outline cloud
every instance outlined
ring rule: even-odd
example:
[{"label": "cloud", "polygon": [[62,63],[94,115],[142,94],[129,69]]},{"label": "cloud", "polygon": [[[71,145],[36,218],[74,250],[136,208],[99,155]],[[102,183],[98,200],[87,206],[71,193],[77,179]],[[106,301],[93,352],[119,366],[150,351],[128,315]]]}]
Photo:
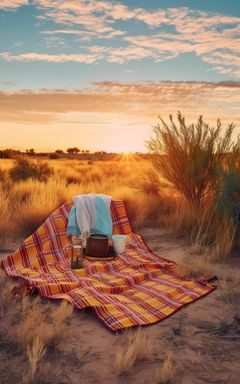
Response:
[{"label": "cloud", "polygon": [[176,16],[172,15],[170,19],[167,10],[165,16],[168,17],[169,25],[172,25],[177,31],[173,33],[160,32],[144,35],[124,36],[123,40],[132,45],[148,49],[155,61],[161,61],[176,57],[183,53],[194,53],[202,58],[206,62],[213,64],[222,64],[219,66],[215,66],[212,68],[221,73],[228,73],[239,78],[239,62],[240,46],[239,42],[240,36],[240,18],[236,17],[228,17],[221,15],[211,15],[206,13],[184,9],[182,14]]},{"label": "cloud", "polygon": [[[50,55],[42,53],[24,53],[17,55],[10,53],[2,53],[1,57],[7,60],[44,60],[54,62],[74,61],[92,63],[100,59],[115,63],[123,63],[132,60],[140,60],[147,57],[157,62],[173,59],[184,53],[193,53],[202,58],[203,62],[210,64],[215,71],[235,77],[239,77],[240,31],[240,17],[230,16],[182,7],[162,9],[158,8],[151,10],[141,7],[128,6],[119,1],[91,0],[33,0],[32,4],[42,12],[38,17],[39,21],[45,22],[50,20],[55,23],[57,29],[41,31],[42,34],[58,36],[62,39],[64,35],[69,35],[76,41],[91,43],[96,47],[96,41],[100,39],[110,40],[115,39],[112,47],[100,45],[102,52],[101,57],[96,57],[91,49],[91,54],[81,51],[68,54]],[[28,4],[28,0],[0,0],[0,8],[10,8],[15,9],[21,5]],[[119,29],[118,21],[124,21],[126,31]],[[130,22],[134,27],[134,34],[130,34],[127,27]],[[47,47],[55,42],[47,40]],[[166,33],[166,25],[170,32]],[[83,47],[84,51],[87,51],[87,47]]]},{"label": "cloud", "polygon": [[14,82],[10,81],[5,81],[1,82],[2,85],[8,87],[12,87],[16,85]]},{"label": "cloud", "polygon": [[35,61],[42,61],[56,63],[72,62],[85,63],[90,64],[95,62],[102,57],[98,54],[54,54],[38,53],[34,53],[34,52],[15,55],[12,54],[8,52],[0,52],[0,57],[1,57],[7,61],[24,61],[28,62]]},{"label": "cloud", "polygon": [[56,36],[48,36],[50,37],[45,37],[45,39],[44,39],[46,43],[47,48],[59,48],[60,46],[62,47],[64,47],[62,46],[67,47],[67,46],[63,38]]},{"label": "cloud", "polygon": [[126,34],[128,32],[121,30],[114,30],[107,33],[100,33],[89,31],[73,29],[63,29],[59,30],[49,30],[40,32],[41,34],[52,35],[74,35],[78,37],[76,41],[91,41],[95,39],[110,39],[117,38]]},{"label": "cloud", "polygon": [[19,8],[21,6],[30,4],[29,3],[29,1],[27,0],[0,0],[0,9],[13,10]]},{"label": "cloud", "polygon": [[237,56],[231,52],[227,52],[222,51],[224,52],[214,52],[209,55],[203,57],[203,60],[212,64],[217,65],[213,67],[219,72],[222,73],[228,73],[238,76],[236,77],[240,77],[240,57],[239,55]]},{"label": "cloud", "polygon": [[77,91],[68,92],[59,90],[53,91],[42,90],[41,92],[35,92],[25,91],[12,93],[0,92],[0,121],[9,122],[34,124],[38,122],[42,124],[52,124],[61,121],[77,124],[86,114],[118,114],[120,121],[122,116],[133,118],[146,122],[150,125],[155,121],[158,115],[165,117],[169,114],[174,114],[179,110],[194,121],[199,114],[203,114],[206,119],[213,122],[219,117],[225,122],[234,122],[240,125],[240,83],[234,82],[213,83],[197,82],[168,82],[138,83],[128,83],[108,82],[94,83],[92,87],[84,91]]}]

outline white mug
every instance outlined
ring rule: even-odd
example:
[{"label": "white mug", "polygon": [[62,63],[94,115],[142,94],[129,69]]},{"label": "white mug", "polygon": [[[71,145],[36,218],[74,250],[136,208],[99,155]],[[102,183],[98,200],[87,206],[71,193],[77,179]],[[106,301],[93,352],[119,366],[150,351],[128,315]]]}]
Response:
[{"label": "white mug", "polygon": [[125,249],[127,236],[125,235],[112,235],[112,239],[114,251],[118,254],[124,252]]}]

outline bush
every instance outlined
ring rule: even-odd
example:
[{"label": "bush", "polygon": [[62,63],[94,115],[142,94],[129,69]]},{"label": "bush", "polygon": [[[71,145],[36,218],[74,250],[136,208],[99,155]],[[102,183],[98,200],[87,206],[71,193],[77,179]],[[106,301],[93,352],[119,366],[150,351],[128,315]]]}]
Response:
[{"label": "bush", "polygon": [[53,174],[53,170],[48,164],[44,162],[40,163],[33,163],[26,159],[21,157],[16,160],[16,163],[14,167],[9,171],[9,175],[13,181],[19,181],[26,180],[30,178],[46,182],[49,177]]},{"label": "bush", "polygon": [[219,180],[214,190],[215,200],[215,205],[220,216],[226,216],[231,219],[236,226],[240,226],[240,172],[239,165],[240,157],[238,151],[234,151],[230,154],[228,154],[226,159],[223,165],[219,168],[218,172],[219,176]]},{"label": "bush", "polygon": [[81,178],[79,176],[69,175],[71,176],[67,176],[66,179],[66,184],[67,186],[71,184],[80,184],[81,182]]},{"label": "bush", "polygon": [[49,159],[59,159],[60,156],[56,153],[50,153],[49,155]]},{"label": "bush", "polygon": [[169,126],[161,117],[160,120],[161,124],[156,125],[153,129],[153,135],[147,143],[148,148],[155,154],[153,162],[156,169],[170,184],[188,200],[199,204],[204,197],[211,191],[211,186],[215,184],[219,176],[217,171],[218,167],[223,161],[228,153],[232,151],[238,152],[239,148],[239,141],[234,145],[232,142],[232,135],[234,128],[233,124],[230,124],[222,136],[222,128],[220,120],[217,120],[217,127],[211,127],[204,121],[201,115],[196,124],[186,125],[184,118],[179,111],[177,118],[178,118],[178,127],[175,123],[172,116],[170,115],[170,122]]},{"label": "bush", "polygon": [[160,185],[160,181],[157,173],[151,170],[149,170],[149,171],[142,175],[135,187],[141,191],[148,195],[158,196],[159,195]]},{"label": "bush", "polygon": [[0,153],[0,158],[5,159],[14,159],[22,153],[18,150],[16,150],[9,148],[10,149],[1,150]]}]

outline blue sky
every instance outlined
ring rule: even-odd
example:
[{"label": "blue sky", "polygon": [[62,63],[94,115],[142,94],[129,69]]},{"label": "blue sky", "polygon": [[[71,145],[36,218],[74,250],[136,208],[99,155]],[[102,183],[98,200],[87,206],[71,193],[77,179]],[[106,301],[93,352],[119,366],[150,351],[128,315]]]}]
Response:
[{"label": "blue sky", "polygon": [[[0,32],[1,36],[0,57],[1,88],[6,89],[26,89],[56,88],[73,89],[81,87],[93,81],[137,81],[182,80],[210,81],[237,80],[240,76],[239,62],[240,28],[240,8],[237,1],[165,1],[120,1],[116,2],[98,1],[59,1],[39,0],[34,1],[22,0],[0,0]],[[95,19],[100,21],[95,24]]]},{"label": "blue sky", "polygon": [[[10,145],[10,139],[17,146],[20,139],[20,134],[16,136],[16,129],[29,127],[25,134],[34,141],[41,123],[49,134],[50,142],[53,138],[54,123],[75,130],[78,123],[80,132],[87,121],[87,127],[106,126],[110,120],[109,130],[114,126],[116,119],[124,127],[140,126],[142,143],[149,132],[151,122],[155,121],[157,114],[167,115],[171,110],[174,114],[180,107],[191,119],[199,113],[205,113],[207,118],[214,119],[220,115],[227,123],[231,117],[238,123],[240,103],[239,97],[240,61],[240,8],[237,1],[214,0],[174,0],[125,1],[85,0],[0,0],[0,73],[1,107],[0,128],[7,138],[6,145]],[[61,94],[66,97],[64,105],[56,104]],[[103,103],[111,97],[115,109]],[[39,98],[45,93],[46,102],[39,104]],[[26,94],[31,100],[31,107],[26,104]],[[144,94],[148,105],[144,113]],[[85,135],[90,137],[89,128],[85,128]],[[6,124],[9,128],[1,128],[1,121]],[[11,137],[3,129],[11,129]],[[12,100],[9,108],[9,94]],[[40,146],[45,147],[44,140]],[[206,87],[205,82],[212,85]],[[32,105],[32,99],[37,101]],[[134,148],[140,148],[138,143]]]}]

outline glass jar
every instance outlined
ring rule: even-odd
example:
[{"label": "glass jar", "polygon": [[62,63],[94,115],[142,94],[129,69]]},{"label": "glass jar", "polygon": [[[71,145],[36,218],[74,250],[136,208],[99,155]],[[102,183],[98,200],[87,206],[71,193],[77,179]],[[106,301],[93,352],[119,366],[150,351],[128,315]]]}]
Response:
[{"label": "glass jar", "polygon": [[72,240],[71,259],[71,268],[74,269],[83,268],[82,262],[83,258],[83,252],[82,239],[81,239],[77,237],[73,237]]}]

